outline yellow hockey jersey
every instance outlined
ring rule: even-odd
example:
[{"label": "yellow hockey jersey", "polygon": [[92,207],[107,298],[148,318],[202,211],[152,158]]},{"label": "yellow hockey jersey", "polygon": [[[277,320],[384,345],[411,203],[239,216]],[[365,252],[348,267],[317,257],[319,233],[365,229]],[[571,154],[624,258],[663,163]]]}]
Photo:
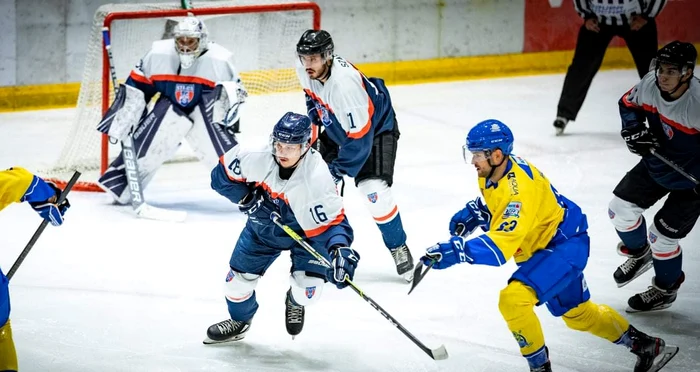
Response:
[{"label": "yellow hockey jersey", "polygon": [[537,251],[545,248],[553,238],[565,217],[571,220],[571,224],[567,223],[565,235],[583,232],[587,229],[586,220],[579,207],[558,193],[543,173],[522,158],[510,155],[505,174],[498,182],[493,183],[483,178],[479,178],[479,185],[487,207],[492,215],[489,226],[484,228],[488,232],[464,242],[466,252],[472,264],[483,264],[495,266],[503,265],[513,256],[517,264],[526,261]]},{"label": "yellow hockey jersey", "polygon": [[22,197],[25,195],[33,180],[34,176],[32,173],[23,168],[18,167],[14,167],[0,172],[0,210],[4,209],[9,204],[17,202],[21,202]]}]

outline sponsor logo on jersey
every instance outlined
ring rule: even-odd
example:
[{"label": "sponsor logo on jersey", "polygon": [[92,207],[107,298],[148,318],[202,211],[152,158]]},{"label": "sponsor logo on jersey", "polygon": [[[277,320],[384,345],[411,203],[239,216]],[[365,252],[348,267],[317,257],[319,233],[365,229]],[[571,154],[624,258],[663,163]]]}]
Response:
[{"label": "sponsor logo on jersey", "polygon": [[608,215],[610,219],[614,219],[615,215],[616,215],[614,211],[612,209],[608,209]]},{"label": "sponsor logo on jersey", "polygon": [[181,105],[181,106],[185,106],[191,102],[194,98],[195,91],[194,84],[181,84],[177,83],[175,87],[175,96],[177,103]]},{"label": "sponsor logo on jersey", "polygon": [[507,206],[505,210],[502,218],[504,219],[512,217],[515,218],[519,218],[519,214],[523,203],[516,201],[513,202],[510,202]]},{"label": "sponsor logo on jersey", "polygon": [[519,194],[518,189],[518,185],[517,181],[515,177],[515,173],[511,172],[507,174],[507,177],[508,181],[511,192],[512,195],[515,196]]},{"label": "sponsor logo on jersey", "polygon": [[308,299],[311,299],[314,295],[316,291],[316,286],[312,286],[310,287],[306,287],[305,290],[305,294]]},{"label": "sponsor logo on jersey", "polygon": [[368,199],[371,203],[376,203],[378,200],[378,196],[376,192],[374,192],[372,193],[367,195]]},{"label": "sponsor logo on jersey", "polygon": [[226,279],[226,282],[230,282],[232,279],[233,281],[233,279],[235,275],[233,270],[229,270],[229,274],[228,272]]},{"label": "sponsor logo on jersey", "polygon": [[672,127],[667,124],[663,122],[661,123],[664,132],[669,139],[672,139],[674,134]]}]

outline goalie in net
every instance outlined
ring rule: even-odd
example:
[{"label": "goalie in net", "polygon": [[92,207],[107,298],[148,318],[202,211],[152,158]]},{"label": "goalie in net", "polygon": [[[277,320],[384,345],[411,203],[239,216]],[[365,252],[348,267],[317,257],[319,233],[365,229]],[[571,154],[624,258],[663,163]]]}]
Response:
[{"label": "goalie in net", "polygon": [[[184,138],[193,149],[198,159],[213,167],[220,157],[236,144],[235,134],[239,129],[241,107],[245,101],[247,93],[234,66],[232,53],[225,48],[209,41],[207,29],[203,22],[190,14],[177,24],[173,31],[173,38],[155,41],[151,48],[131,72],[125,84],[120,86],[114,101],[96,129],[114,139],[122,141],[131,135],[137,157],[140,179],[144,189],[161,165],[175,155],[180,143]],[[123,154],[120,154],[98,180],[98,186],[114,197],[116,203],[125,204],[130,200]],[[161,94],[152,107],[148,108],[148,104],[156,94]]]}]

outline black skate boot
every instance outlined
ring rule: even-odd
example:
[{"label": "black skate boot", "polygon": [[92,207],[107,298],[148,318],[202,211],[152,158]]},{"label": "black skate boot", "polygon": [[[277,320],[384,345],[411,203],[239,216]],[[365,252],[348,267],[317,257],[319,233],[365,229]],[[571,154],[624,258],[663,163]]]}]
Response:
[{"label": "black skate boot", "polygon": [[635,365],[634,372],[655,372],[662,368],[675,356],[679,349],[677,346],[670,345],[666,345],[664,339],[649,336],[639,331],[630,325],[628,333],[632,341],[632,347],[630,351],[637,356],[637,361]]},{"label": "black skate boot", "polygon": [[670,307],[677,297],[677,292],[684,279],[684,273],[681,273],[681,277],[677,281],[671,288],[667,289],[661,288],[656,285],[655,276],[652,280],[652,286],[648,287],[647,291],[635,295],[629,298],[626,312],[630,313],[660,310]]},{"label": "black skate boot", "polygon": [[414,265],[412,256],[410,251],[406,245],[404,244],[390,251],[395,262],[397,273],[402,276],[407,282],[411,282],[413,278],[413,273]]},{"label": "black skate boot", "polygon": [[555,120],[553,124],[555,128],[556,134],[557,136],[562,135],[569,121],[570,120],[563,117],[558,116]]},{"label": "black skate boot", "polygon": [[231,319],[228,319],[210,326],[207,331],[207,338],[202,342],[205,344],[212,344],[242,340],[249,329],[251,322],[236,321]]},{"label": "black skate boot", "polygon": [[295,304],[292,298],[291,291],[291,286],[287,293],[285,304],[286,304],[285,317],[286,330],[292,337],[293,340],[296,335],[300,334],[303,328],[304,323],[305,311],[304,306],[299,305]]},{"label": "black skate boot", "polygon": [[617,268],[613,275],[618,288],[624,286],[651,268],[653,263],[650,246],[648,243],[642,250],[643,251],[631,255],[629,249],[621,243],[619,243],[617,249],[619,254],[628,258],[624,263]]}]

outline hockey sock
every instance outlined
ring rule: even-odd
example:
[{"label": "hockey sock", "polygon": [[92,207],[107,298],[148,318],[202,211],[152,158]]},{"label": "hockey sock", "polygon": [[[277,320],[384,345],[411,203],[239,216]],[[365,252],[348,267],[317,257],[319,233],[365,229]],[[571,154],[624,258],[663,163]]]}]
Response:
[{"label": "hockey sock", "polygon": [[253,317],[256,312],[258,308],[258,304],[256,300],[256,295],[254,290],[250,298],[242,302],[233,302],[227,299],[226,300],[228,306],[228,310],[232,320],[243,321],[249,321]]},{"label": "hockey sock", "polygon": [[682,272],[682,253],[675,257],[670,259],[658,259],[653,256],[653,263],[655,274],[655,283],[659,288],[669,289],[673,287],[681,276]]},{"label": "hockey sock", "polygon": [[524,355],[528,362],[528,364],[531,369],[535,369],[544,365],[548,360],[548,356],[546,350],[544,346],[543,346],[534,353],[528,355]]},{"label": "hockey sock", "polygon": [[508,326],[519,346],[522,356],[535,356],[538,351],[543,348],[545,343],[542,329],[539,320],[534,311],[534,306],[538,301],[534,290],[519,281],[515,280],[510,282],[508,286],[500,292],[499,305],[499,309]]},{"label": "hockey sock", "polygon": [[641,215],[636,225],[629,230],[625,231],[621,231],[617,230],[618,235],[623,243],[632,253],[636,253],[634,251],[639,251],[647,245],[647,229],[645,219]]},{"label": "hockey sock", "polygon": [[563,319],[569,328],[576,330],[588,332],[594,335],[617,343],[629,327],[628,321],[613,309],[606,305],[598,305],[589,300],[570,310],[562,316]]},{"label": "hockey sock", "polygon": [[15,347],[12,336],[11,324],[9,320],[0,328],[0,371],[18,371],[18,365]]},{"label": "hockey sock", "polygon": [[406,244],[406,235],[402,223],[400,213],[397,211],[393,219],[387,223],[376,223],[382,235],[382,237],[386,247],[392,249],[400,246]]}]

